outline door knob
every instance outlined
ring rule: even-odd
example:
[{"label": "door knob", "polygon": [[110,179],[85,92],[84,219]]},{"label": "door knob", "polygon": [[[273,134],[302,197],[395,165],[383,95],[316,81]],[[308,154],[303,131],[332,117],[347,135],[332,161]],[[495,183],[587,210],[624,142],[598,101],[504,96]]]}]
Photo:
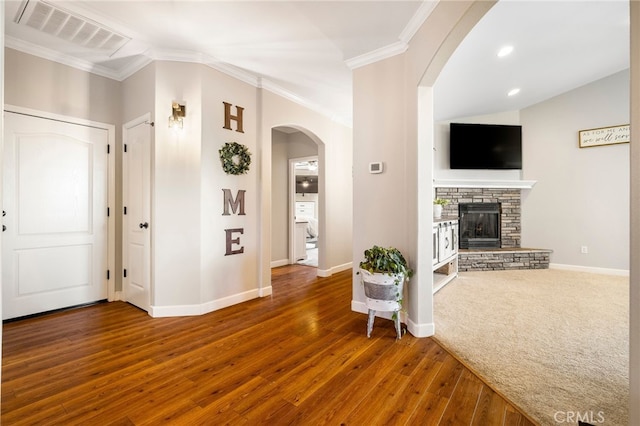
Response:
[{"label": "door knob", "polygon": [[149,226],[148,222],[143,222],[145,223],[140,223],[139,226],[142,230],[142,228],[147,229]]}]

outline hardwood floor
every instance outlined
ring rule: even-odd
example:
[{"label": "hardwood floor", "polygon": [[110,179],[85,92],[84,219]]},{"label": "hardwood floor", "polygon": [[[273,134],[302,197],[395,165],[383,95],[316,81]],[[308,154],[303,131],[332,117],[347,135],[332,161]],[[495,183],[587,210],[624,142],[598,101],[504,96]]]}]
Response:
[{"label": "hardwood floor", "polygon": [[377,318],[370,340],[366,336],[366,316],[350,311],[351,277],[350,270],[327,278],[315,278],[315,269],[299,265],[273,269],[273,295],[197,317],[154,318],[124,302],[102,304],[4,324],[1,420],[3,425],[76,425],[230,424],[321,425],[533,425],[529,420],[481,381],[430,338],[417,339],[408,334],[396,342],[392,321]]}]

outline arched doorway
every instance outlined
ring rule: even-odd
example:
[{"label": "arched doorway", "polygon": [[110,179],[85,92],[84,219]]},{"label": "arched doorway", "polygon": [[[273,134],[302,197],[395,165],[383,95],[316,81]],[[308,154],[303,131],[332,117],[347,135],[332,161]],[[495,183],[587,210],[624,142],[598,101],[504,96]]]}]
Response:
[{"label": "arched doorway", "polygon": [[[325,195],[324,190],[325,170],[323,158],[324,150],[322,141],[310,131],[294,125],[273,126],[271,135],[271,268],[300,262],[317,268],[317,274],[321,276],[325,263]],[[307,182],[308,187],[296,189],[296,173]],[[296,172],[295,163],[300,163],[300,168],[305,168]],[[309,255],[314,255],[315,262],[310,261]],[[305,249],[314,250],[307,255]],[[300,246],[304,249],[301,255]]]}]

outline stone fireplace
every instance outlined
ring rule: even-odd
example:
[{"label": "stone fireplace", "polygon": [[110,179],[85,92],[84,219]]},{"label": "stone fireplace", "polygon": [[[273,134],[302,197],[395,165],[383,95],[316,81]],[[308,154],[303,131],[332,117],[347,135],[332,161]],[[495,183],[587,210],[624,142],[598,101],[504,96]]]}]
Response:
[{"label": "stone fireplace", "polygon": [[[521,247],[521,187],[494,188],[494,187],[436,186],[436,197],[450,200],[449,204],[443,208],[443,217],[458,217],[460,221],[459,234],[460,248],[458,258],[459,271],[521,269],[548,269],[552,250]],[[479,220],[473,220],[469,226],[462,222],[467,215]],[[466,243],[462,242],[466,235],[472,238]]]},{"label": "stone fireplace", "polygon": [[[497,246],[494,242],[492,246],[486,246],[483,248],[519,248],[521,241],[521,190],[518,188],[490,188],[436,187],[436,197],[450,200],[450,202],[443,210],[443,216],[461,217],[460,206],[467,204],[476,205],[482,210],[486,210],[484,204],[494,206],[499,205],[499,234],[496,238],[499,239]],[[462,235],[462,227],[459,235]],[[473,248],[471,247],[461,247],[462,248]]]}]

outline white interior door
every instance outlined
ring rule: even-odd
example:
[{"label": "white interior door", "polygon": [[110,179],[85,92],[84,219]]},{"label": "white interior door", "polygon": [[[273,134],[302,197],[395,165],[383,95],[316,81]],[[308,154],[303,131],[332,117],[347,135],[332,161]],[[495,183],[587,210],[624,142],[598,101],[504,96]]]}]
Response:
[{"label": "white interior door", "polygon": [[123,238],[123,264],[124,270],[123,287],[125,300],[144,310],[149,312],[151,295],[150,286],[150,273],[151,269],[150,254],[151,233],[150,224],[150,152],[151,130],[148,119],[141,119],[125,124],[123,131],[124,150],[123,157],[123,204],[125,209],[123,224],[124,233]]},{"label": "white interior door", "polygon": [[101,300],[107,298],[108,238],[108,167],[107,148],[109,136],[108,130],[9,112],[5,112],[3,171],[3,223],[5,230],[3,237],[2,258],[3,320]]}]

